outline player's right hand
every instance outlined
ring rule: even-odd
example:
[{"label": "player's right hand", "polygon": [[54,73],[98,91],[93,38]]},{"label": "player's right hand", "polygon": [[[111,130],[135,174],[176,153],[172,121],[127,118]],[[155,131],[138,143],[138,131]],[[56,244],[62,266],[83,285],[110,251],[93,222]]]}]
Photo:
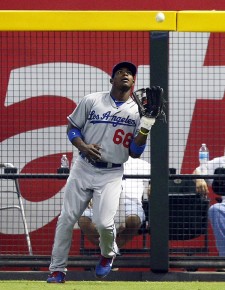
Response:
[{"label": "player's right hand", "polygon": [[101,146],[97,144],[84,144],[86,145],[82,148],[81,153],[87,158],[91,161],[94,162],[99,161],[101,158],[101,151],[100,153]]}]

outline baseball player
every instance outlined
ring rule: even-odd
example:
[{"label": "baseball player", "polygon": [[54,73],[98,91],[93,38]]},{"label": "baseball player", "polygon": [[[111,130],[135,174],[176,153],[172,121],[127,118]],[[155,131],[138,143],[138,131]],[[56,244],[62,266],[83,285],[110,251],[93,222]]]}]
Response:
[{"label": "baseball player", "polygon": [[[145,214],[142,207],[142,198],[148,199],[150,194],[150,190],[149,179],[128,178],[122,180],[122,189],[119,206],[115,218],[114,218],[117,231],[117,235],[116,242],[119,248],[121,248],[136,235],[138,234],[138,230],[145,218]],[[84,212],[78,222],[79,226],[90,242],[97,246],[99,245],[99,235],[94,224],[92,221],[93,212],[91,204]],[[146,161],[139,158],[133,158],[129,157],[128,161],[124,165],[124,175],[138,175],[143,174],[150,175],[150,164]]]},{"label": "baseball player", "polygon": [[[51,263],[49,267],[50,273],[47,282],[52,283],[61,283],[65,282],[66,266],[71,243],[74,225],[78,220],[88,205],[91,199],[93,199],[93,221],[96,225],[100,238],[101,257],[99,262],[96,266],[95,273],[96,277],[100,279],[105,277],[111,270],[113,260],[118,252],[118,248],[115,240],[116,234],[114,219],[120,199],[121,185],[123,173],[123,163],[127,161],[129,156],[136,158],[140,157],[145,148],[147,138],[152,126],[155,122],[155,117],[149,111],[150,105],[146,110],[146,117],[144,114],[140,119],[139,107],[131,97],[131,95],[135,82],[136,66],[129,62],[121,62],[114,66],[111,77],[110,82],[112,86],[110,91],[93,93],[84,97],[73,112],[68,117],[68,123],[67,134],[70,141],[79,150],[79,156],[75,161],[66,184],[62,208],[57,224],[51,259]],[[154,91],[157,95],[161,95],[161,88],[157,87]]]},{"label": "baseball player", "polygon": [[[215,236],[216,246],[219,253],[219,256],[224,257],[225,255],[225,193],[224,191],[224,196],[222,196],[222,202],[210,206],[208,213],[209,219]],[[215,169],[220,168],[225,168],[225,156],[221,156],[213,159],[207,162],[207,167],[208,173],[209,175],[213,175],[215,171]],[[207,179],[206,181],[203,179],[197,179],[196,182],[196,191],[204,195],[205,195],[209,193],[208,186],[212,186],[213,180],[211,179]],[[197,167],[194,172],[194,174],[199,175],[201,175],[200,167]]]}]

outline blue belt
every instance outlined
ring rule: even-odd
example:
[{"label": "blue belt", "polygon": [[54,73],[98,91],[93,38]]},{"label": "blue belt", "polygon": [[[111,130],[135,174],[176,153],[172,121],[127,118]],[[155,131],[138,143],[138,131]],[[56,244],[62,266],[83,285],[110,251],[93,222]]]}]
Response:
[{"label": "blue belt", "polygon": [[122,166],[122,164],[118,164],[107,162],[97,162],[97,161],[95,162],[91,161],[86,157],[82,154],[80,152],[80,156],[87,162],[93,165],[94,167],[99,168],[117,168]]}]

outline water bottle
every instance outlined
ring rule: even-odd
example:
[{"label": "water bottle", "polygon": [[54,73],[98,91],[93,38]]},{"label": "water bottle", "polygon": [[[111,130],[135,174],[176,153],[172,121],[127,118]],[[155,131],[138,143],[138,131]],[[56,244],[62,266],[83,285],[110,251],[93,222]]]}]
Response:
[{"label": "water bottle", "polygon": [[208,168],[207,163],[209,160],[209,151],[206,145],[206,144],[203,143],[199,150],[199,161],[201,174],[206,174],[204,175],[208,174]]},{"label": "water bottle", "polygon": [[69,162],[67,158],[66,154],[63,154],[61,158],[61,168],[69,168]]}]

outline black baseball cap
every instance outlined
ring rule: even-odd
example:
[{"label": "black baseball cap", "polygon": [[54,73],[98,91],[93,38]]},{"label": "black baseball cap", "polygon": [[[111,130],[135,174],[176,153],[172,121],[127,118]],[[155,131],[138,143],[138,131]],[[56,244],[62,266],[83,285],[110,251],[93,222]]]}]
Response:
[{"label": "black baseball cap", "polygon": [[124,67],[129,69],[131,72],[133,76],[135,76],[137,71],[137,69],[135,65],[133,63],[129,62],[121,62],[117,64],[113,67],[112,73],[112,77],[113,79],[116,72],[117,71],[122,68]]}]

